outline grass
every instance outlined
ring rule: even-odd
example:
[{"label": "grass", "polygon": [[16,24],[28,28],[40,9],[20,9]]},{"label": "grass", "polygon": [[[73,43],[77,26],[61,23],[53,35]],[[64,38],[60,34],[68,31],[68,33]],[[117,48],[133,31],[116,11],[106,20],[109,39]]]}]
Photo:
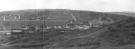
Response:
[{"label": "grass", "polygon": [[[88,21],[100,18],[103,19],[108,20],[108,18],[110,18],[114,21],[116,22],[125,19],[126,19],[128,20],[120,21],[122,22],[111,24],[108,28],[108,25],[104,25],[105,27],[89,29],[90,30],[63,30],[66,32],[59,32],[62,30],[57,29],[53,29],[47,32],[39,32],[29,33],[13,35],[12,34],[10,38],[8,38],[8,40],[12,43],[8,44],[14,49],[46,49],[50,47],[50,48],[55,49],[89,49],[95,49],[101,46],[101,44],[102,44],[100,40],[105,40],[113,45],[121,45],[125,44],[125,45],[134,43],[135,40],[133,40],[134,38],[134,25],[135,19],[133,18],[128,19],[126,18],[129,18],[123,15],[118,15],[102,13],[98,12],[86,11],[77,11],[67,10],[65,11],[70,11],[75,17],[76,15],[77,21],[83,21],[81,22]],[[67,22],[67,20],[70,20],[74,18],[70,17],[66,17],[70,15],[64,14],[63,15],[64,10],[61,11],[57,10],[38,10],[38,15],[36,10],[32,11],[31,10],[29,11],[21,10],[23,11],[12,12],[12,11],[8,13],[1,13],[0,15],[5,15],[12,14],[14,15],[19,14],[22,18],[22,20],[26,20],[26,19],[30,20],[30,18],[33,18],[40,17],[44,16],[44,19],[47,19],[48,17],[49,16],[53,18],[58,18],[58,20],[60,19],[59,24],[63,23],[62,24]],[[10,25],[9,25],[5,23],[5,25],[9,26],[12,25],[17,26],[15,25],[21,26],[23,21],[18,23],[14,22],[13,25],[11,21]],[[33,21],[35,22],[31,22],[30,25],[35,24],[37,23],[37,22]],[[61,20],[66,19],[66,22]],[[38,23],[37,26],[39,24],[43,24],[39,22]],[[51,23],[48,21],[50,24],[54,24],[55,23]],[[52,20],[52,22],[55,22],[55,20]],[[26,22],[26,24],[29,24],[29,22]],[[131,40],[126,40],[126,39],[130,39]],[[63,18],[60,18],[61,16]],[[10,41],[15,41],[13,42]],[[7,23],[9,23],[8,21]],[[96,37],[97,36],[99,37]]]},{"label": "grass", "polygon": [[127,19],[122,21],[118,23],[116,23],[108,27],[108,30],[104,32],[100,35],[100,39],[101,37],[102,39],[107,41],[113,45],[116,46],[122,46],[126,45],[135,44],[135,39],[134,41],[135,37],[135,32],[134,34],[135,30],[135,27],[134,29],[135,25],[134,26],[135,22],[134,24],[135,18],[129,18]]}]

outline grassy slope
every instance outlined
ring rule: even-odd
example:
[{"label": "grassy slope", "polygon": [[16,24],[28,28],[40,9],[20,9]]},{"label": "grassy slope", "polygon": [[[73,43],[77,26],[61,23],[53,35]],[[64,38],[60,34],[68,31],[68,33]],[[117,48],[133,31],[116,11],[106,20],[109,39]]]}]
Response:
[{"label": "grassy slope", "polygon": [[135,17],[135,12],[109,12],[112,14],[123,15]]},{"label": "grassy slope", "polygon": [[[65,49],[67,48],[72,49],[79,48],[77,49],[81,48],[79,49],[91,48],[95,49],[101,46],[103,45],[101,44],[105,43],[100,40],[102,40],[106,39],[104,40],[109,41],[109,43],[113,42],[113,43],[117,43],[117,36],[116,37],[116,42],[115,40],[111,41],[113,40],[111,39],[115,39],[115,35],[119,34],[120,34],[122,33],[120,32],[116,33],[108,29],[108,28],[115,27],[112,29],[116,30],[121,29],[122,31],[122,28],[114,28],[118,26],[116,25],[119,25],[120,22],[118,23],[115,23],[113,24],[108,27],[108,26],[103,27],[99,28],[94,28],[92,32],[92,30],[79,31],[81,30],[72,30],[74,31],[68,30],[70,31],[66,30],[69,32],[59,32],[59,30],[53,30],[48,33],[48,32],[42,34],[42,33],[27,34],[21,35],[18,37],[20,40],[16,41],[15,44],[17,43],[21,43],[26,44],[24,43],[30,43],[28,42],[32,43],[30,41],[33,41],[33,43],[39,41],[37,40],[41,40],[40,42],[42,43],[43,41],[44,45],[44,49],[48,49],[46,48],[49,47],[53,49],[54,46],[57,49],[62,48],[60,49]],[[99,17],[105,18],[108,17],[112,18],[115,22],[122,20],[122,21],[123,22],[127,21],[125,20],[130,20],[134,22],[134,18],[132,19],[127,19],[128,17],[123,15],[119,15],[109,14],[97,12],[81,11],[73,11],[69,10],[71,13],[75,15],[79,22],[80,21],[86,21],[96,19]],[[50,16],[55,17],[55,15],[64,15],[64,14],[60,14],[63,13],[64,10],[61,11],[60,9],[59,13],[57,10],[47,10],[47,13],[46,10],[40,10],[37,12],[39,12],[38,14],[43,16],[47,16],[52,15]],[[34,14],[30,14],[33,13],[35,13],[35,11],[33,12],[29,12],[31,11],[25,12],[20,11],[16,13],[16,11],[14,14],[18,14],[21,13],[21,15],[24,15],[28,17],[29,18],[34,17],[32,16],[38,17]],[[132,24],[133,23],[129,21],[125,23],[123,23],[122,24],[122,25],[125,24],[129,23],[128,22]],[[123,41],[123,40],[122,36],[119,37],[119,35],[118,36],[121,40],[119,42]],[[72,19],[71,15],[70,17],[68,17],[66,16],[66,19]],[[114,38],[113,36],[107,36],[111,34],[114,34]],[[20,44],[15,46],[15,47],[19,47],[17,46],[22,45]],[[23,47],[27,47],[26,45],[23,45],[25,46],[21,46]],[[100,34],[100,38],[98,37]],[[56,17],[59,18],[59,16]],[[22,37],[23,40],[21,40]],[[29,46],[29,44],[28,44],[28,48]],[[40,49],[42,47],[41,45]],[[34,49],[36,47],[32,48]],[[65,16],[66,15],[68,14],[65,14]],[[112,45],[114,44],[110,44]],[[12,12],[11,13],[13,14]],[[4,14],[5,16],[5,13]],[[51,14],[48,14],[49,13]]]},{"label": "grassy slope", "polygon": [[[12,11],[0,12],[0,16],[13,15],[20,15],[22,20],[32,20],[34,17],[34,19],[40,17],[41,17],[42,20],[46,20],[46,22],[40,23],[38,24],[44,24],[52,26],[55,25],[63,25],[67,23],[69,23],[69,21],[74,20],[73,17],[74,15],[76,19],[77,21],[75,22],[80,23],[85,22],[92,21],[94,20],[95,22],[93,23],[97,23],[101,20],[98,19],[100,18],[105,21],[110,22],[110,20],[115,22],[119,21],[123,19],[125,19],[128,17],[124,15],[118,15],[105,13],[90,11],[86,11],[72,10],[58,9],[41,9],[37,10],[33,9],[31,10],[26,10]],[[19,21],[21,22],[17,21],[15,22],[10,21],[7,21],[3,22],[3,25],[7,26],[11,26],[10,25],[14,26],[29,25],[29,21]],[[33,22],[35,23],[31,23],[35,25],[36,22]],[[9,25],[9,22],[11,22],[11,24]]]},{"label": "grassy slope", "polygon": [[108,27],[108,29],[105,33],[104,31],[103,38],[107,39],[105,40],[109,40],[109,41],[116,44],[117,45],[121,45],[134,44],[134,40],[135,42],[134,37],[134,30],[135,24],[134,26],[135,22],[134,24],[135,19],[134,16],[133,18],[129,18],[118,23],[116,23]]},{"label": "grassy slope", "polygon": [[125,17],[127,16],[123,17],[125,15],[121,15],[109,14],[98,12],[89,11],[85,11],[71,10],[57,9],[51,9],[53,10],[49,9],[43,9],[39,10],[27,10],[13,11],[1,12],[0,14],[1,16],[6,15],[20,15],[22,19],[29,19],[37,17],[44,17],[44,21],[45,20],[49,18],[55,18],[57,19],[55,20],[60,19],[64,20],[62,19],[67,20],[72,20],[73,19],[72,15],[75,16],[78,21],[86,21],[99,18],[100,17],[105,18],[109,17],[114,20],[119,20],[121,18],[122,19],[123,18],[127,18]]}]

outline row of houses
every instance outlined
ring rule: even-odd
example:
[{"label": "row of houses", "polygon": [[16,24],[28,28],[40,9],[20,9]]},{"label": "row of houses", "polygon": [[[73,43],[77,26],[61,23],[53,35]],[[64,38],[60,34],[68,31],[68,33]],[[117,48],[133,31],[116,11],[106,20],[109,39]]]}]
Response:
[{"label": "row of houses", "polygon": [[[50,29],[66,29],[75,30],[73,29],[84,30],[91,29],[93,27],[99,27],[104,24],[109,24],[114,22],[112,21],[102,21],[101,18],[93,20],[83,21],[78,21],[70,20],[56,19],[41,20],[18,20],[21,18],[17,16],[13,16],[15,17],[11,17],[11,20],[14,19],[12,20],[16,20],[14,21],[0,21],[0,26],[3,26],[1,27],[0,28],[0,32],[7,32],[5,33],[10,34],[12,32],[23,32],[23,30],[25,30],[31,32],[39,30],[44,31]],[[1,17],[5,19],[3,20],[10,20],[9,18],[6,18],[6,16]]]},{"label": "row of houses", "polygon": [[64,21],[60,20],[56,20],[55,22],[51,20],[52,21],[2,21],[0,25],[0,32],[3,33],[10,34],[12,32],[16,32],[16,33],[25,31],[29,32],[40,31],[38,30],[43,31],[50,29],[67,29],[72,30],[76,29],[83,30],[90,29],[91,27],[92,26],[87,23],[88,24],[86,24],[78,22],[79,23],[73,23],[73,21],[66,22],[68,21],[66,20]]},{"label": "row of houses", "polygon": [[26,28],[32,27],[36,29],[37,30],[42,28],[47,29],[53,29],[51,28],[56,29],[63,29],[64,28],[69,29],[73,29],[71,30],[76,29],[83,29],[81,30],[89,29],[93,27],[98,27],[103,24],[106,23],[99,20],[98,22],[98,20],[94,20],[82,22],[81,21],[75,22],[71,20],[41,20],[43,21],[39,20],[40,21],[36,20],[29,20],[31,21],[27,20],[21,21],[22,20],[19,21],[4,21],[0,22],[1,23],[0,26],[6,26],[7,27],[8,26],[14,28],[19,28],[28,27]]}]

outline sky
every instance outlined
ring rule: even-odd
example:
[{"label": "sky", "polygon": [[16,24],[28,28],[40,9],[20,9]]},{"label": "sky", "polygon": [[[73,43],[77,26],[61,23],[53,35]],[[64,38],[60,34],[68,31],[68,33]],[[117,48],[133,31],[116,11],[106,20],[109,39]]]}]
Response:
[{"label": "sky", "polygon": [[66,9],[81,10],[86,10],[93,11],[108,12],[120,12],[124,11],[135,12],[135,0],[0,0],[0,11],[16,10],[31,9]]}]

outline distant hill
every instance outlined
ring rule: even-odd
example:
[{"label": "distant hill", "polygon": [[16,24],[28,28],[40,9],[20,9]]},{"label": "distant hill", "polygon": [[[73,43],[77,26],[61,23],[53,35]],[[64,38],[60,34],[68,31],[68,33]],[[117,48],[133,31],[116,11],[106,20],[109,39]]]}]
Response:
[{"label": "distant hill", "polygon": [[135,17],[135,12],[110,12],[113,14],[123,15]]},{"label": "distant hill", "polygon": [[[38,19],[42,20],[46,20],[48,22],[46,23],[54,24],[52,22],[54,21],[56,25],[58,25],[56,24],[62,25],[66,23],[69,23],[71,21],[76,21],[74,23],[78,22],[76,23],[84,22],[93,21],[94,19],[95,22],[103,20],[101,21],[107,21],[108,22],[113,21],[114,22],[122,20],[127,18],[129,16],[121,15],[113,14],[100,12],[88,11],[74,10],[60,9],[32,9],[30,10],[25,10],[11,11],[0,12],[0,16],[16,15],[20,16],[21,20],[40,20]],[[100,19],[102,20],[99,20]]]}]

